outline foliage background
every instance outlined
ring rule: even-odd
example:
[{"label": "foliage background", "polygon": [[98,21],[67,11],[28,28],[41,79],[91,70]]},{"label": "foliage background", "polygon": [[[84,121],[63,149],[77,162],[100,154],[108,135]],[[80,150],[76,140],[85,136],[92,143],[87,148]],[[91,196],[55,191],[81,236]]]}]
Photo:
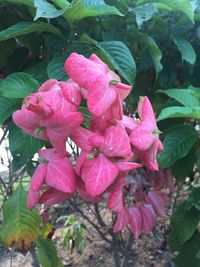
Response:
[{"label": "foliage background", "polygon": [[[36,91],[42,82],[48,79],[66,80],[68,78],[63,70],[63,64],[70,53],[74,51],[89,56],[92,52],[96,54],[121,76],[123,81],[133,85],[133,90],[126,103],[126,114],[134,113],[139,96],[146,95],[150,98],[156,111],[165,149],[158,157],[160,168],[170,168],[176,180],[177,188],[184,184],[185,178],[189,177],[188,189],[189,197],[184,203],[179,206],[171,222],[172,230],[169,242],[171,250],[180,252],[175,260],[177,266],[188,267],[191,262],[193,267],[200,265],[200,252],[199,248],[200,236],[197,228],[200,218],[200,199],[198,178],[200,166],[199,135],[200,99],[200,0],[119,0],[75,0],[71,1],[61,0],[0,0],[0,124],[9,138],[10,150],[13,158],[11,163],[13,174],[23,169],[31,176],[37,163],[32,159],[34,155],[45,143],[29,136],[24,133],[12,123],[11,114],[21,106],[23,98],[30,93]],[[3,223],[1,233],[2,237],[6,230]]]}]

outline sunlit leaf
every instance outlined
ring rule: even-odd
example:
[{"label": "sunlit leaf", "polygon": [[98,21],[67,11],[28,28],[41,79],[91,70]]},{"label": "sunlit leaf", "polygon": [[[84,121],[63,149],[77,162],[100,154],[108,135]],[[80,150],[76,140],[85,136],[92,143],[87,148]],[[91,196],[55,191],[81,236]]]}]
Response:
[{"label": "sunlit leaf", "polygon": [[39,234],[40,218],[39,214],[35,211],[27,209],[26,206],[26,194],[21,184],[17,188],[14,192],[5,203],[3,209],[3,223],[0,230],[0,236],[4,243],[8,246],[14,246],[20,250],[29,249],[34,241],[35,242]]}]

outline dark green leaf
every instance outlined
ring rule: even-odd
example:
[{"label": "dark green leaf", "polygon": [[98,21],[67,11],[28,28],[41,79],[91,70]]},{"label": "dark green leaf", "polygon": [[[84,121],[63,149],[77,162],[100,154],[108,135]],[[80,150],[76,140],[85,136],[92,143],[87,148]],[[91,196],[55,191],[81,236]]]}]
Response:
[{"label": "dark green leaf", "polygon": [[87,5],[85,0],[84,2],[77,0],[73,0],[71,4],[63,15],[67,20],[71,22],[73,21],[77,21],[87,17],[93,17],[107,15],[123,15],[118,9],[113,6],[108,5],[104,4],[97,4],[96,2],[92,1],[87,1]]},{"label": "dark green leaf", "polygon": [[197,118],[199,117],[200,119],[200,113],[199,115],[197,111],[196,114],[191,108],[187,107],[175,106],[171,106],[173,107],[168,107],[163,109],[160,113],[157,119],[157,121],[160,121],[169,118]]},{"label": "dark green leaf", "polygon": [[149,51],[151,55],[151,56],[154,66],[156,74],[156,77],[158,77],[158,75],[161,71],[163,68],[162,63],[161,65],[162,54],[161,50],[159,48],[154,39],[146,34],[144,34],[142,38],[143,42],[146,44],[147,48]]},{"label": "dark green leaf", "polygon": [[34,32],[50,32],[56,35],[61,36],[63,36],[62,35],[59,29],[52,25],[47,23],[41,22],[20,22],[16,24],[11,26],[8,28],[0,32],[0,41],[2,41],[10,39],[15,37],[25,35]]},{"label": "dark green leaf", "polygon": [[36,91],[39,87],[39,85],[38,81],[33,78],[32,77],[32,76],[26,73],[18,72],[20,73],[13,73],[10,75],[6,77],[7,78],[3,80],[0,85],[0,94],[5,97],[8,98],[23,98],[29,94]]},{"label": "dark green leaf", "polygon": [[141,27],[144,22],[150,20],[152,17],[157,11],[157,9],[156,9],[154,4],[152,3],[148,3],[141,6],[139,6],[135,8],[134,7],[134,11],[136,15],[136,21],[139,28]]},{"label": "dark green leaf", "polygon": [[200,152],[197,157],[197,166],[200,171]]},{"label": "dark green leaf", "polygon": [[[161,6],[157,5],[157,8],[161,7],[162,8],[166,5],[165,10],[167,6],[168,7],[170,7],[166,10],[170,11],[179,11],[185,13],[186,16],[193,22],[194,22],[194,12],[195,8],[193,3],[191,2],[193,1],[183,0],[163,0],[154,0],[153,2],[157,3],[161,3],[163,5]],[[138,4],[152,2],[152,0],[139,0],[138,3]]]},{"label": "dark green leaf", "polygon": [[178,159],[182,158],[187,155],[190,150],[193,146],[195,142],[197,137],[197,133],[193,127],[185,125],[181,125],[183,126],[177,126],[173,131],[169,132],[165,135],[163,143],[164,147],[164,151],[158,154],[158,158],[159,166],[162,168],[164,168],[172,166]]},{"label": "dark green leaf", "polygon": [[119,73],[123,78],[131,84],[133,85],[136,74],[136,67],[135,62],[128,47],[122,42],[118,41],[105,41],[107,42],[102,42],[98,43],[98,45],[104,52],[113,65],[113,66]]},{"label": "dark green leaf", "polygon": [[200,106],[200,102],[196,97],[192,95],[191,91],[188,89],[169,89],[167,90],[160,90],[157,92],[162,93],[163,93],[176,100],[185,106],[191,108],[191,109],[195,107],[196,106]]},{"label": "dark green leaf", "polygon": [[180,249],[180,248],[186,241],[190,239],[196,230],[198,224],[200,219],[200,212],[194,208],[192,208],[188,210],[188,205],[185,201],[184,203],[180,204],[171,220],[171,222],[172,230],[170,234],[169,241],[170,248],[172,251],[176,251]]},{"label": "dark green leaf", "polygon": [[10,4],[16,4],[25,5],[29,7],[34,8],[34,0],[0,0],[0,4],[2,2],[12,3]]},{"label": "dark green leaf", "polygon": [[184,179],[191,174],[194,168],[194,166],[196,159],[195,148],[191,149],[189,153],[184,157],[176,161],[176,162],[171,168],[173,176],[177,179],[175,180],[180,180]]},{"label": "dark green leaf", "polygon": [[16,99],[8,99],[0,96],[0,125],[2,125],[5,121],[7,119],[11,116],[13,112],[19,108],[20,108],[21,102],[20,100]]},{"label": "dark green leaf", "polygon": [[31,159],[34,155],[44,144],[44,142],[29,135],[24,132],[16,126],[13,123],[9,129],[9,138],[10,150],[12,155],[15,160],[16,158],[18,165],[22,166],[26,163],[28,159]]},{"label": "dark green leaf", "polygon": [[193,65],[195,63],[196,59],[196,55],[195,51],[190,42],[183,38],[179,37],[174,37],[173,40],[176,45],[182,56],[182,60],[184,60]]},{"label": "dark green leaf", "polygon": [[193,188],[192,191],[189,196],[187,200],[187,201],[191,207],[193,206],[200,211],[200,187],[195,187],[197,188]]},{"label": "dark green leaf", "polygon": [[47,64],[48,64],[47,60],[43,60],[39,62],[38,62],[24,70],[24,72],[29,74],[30,75],[35,79],[39,81],[41,83],[46,82],[44,81],[48,80],[47,69]]},{"label": "dark green leaf", "polygon": [[47,69],[48,77],[51,79],[63,80],[67,80],[69,78],[64,70],[64,64],[66,60],[66,56],[63,55],[63,56],[53,58],[51,62],[48,65]]},{"label": "dark green leaf", "polygon": [[192,237],[184,244],[179,253],[174,260],[177,267],[190,267],[188,266],[195,267],[199,267],[200,265],[199,253],[200,249],[200,235],[198,231],[196,231]]},{"label": "dark green leaf", "polygon": [[6,65],[8,58],[14,51],[16,49],[16,45],[14,40],[6,40],[8,41],[0,42],[0,69],[3,69]]}]

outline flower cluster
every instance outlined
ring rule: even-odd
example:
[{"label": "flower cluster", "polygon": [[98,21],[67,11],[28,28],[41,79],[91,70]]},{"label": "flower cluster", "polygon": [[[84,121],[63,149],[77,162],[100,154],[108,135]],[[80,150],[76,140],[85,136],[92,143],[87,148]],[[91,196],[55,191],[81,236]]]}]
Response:
[{"label": "flower cluster", "polygon": [[[152,107],[147,97],[141,97],[139,101],[137,111],[139,118],[134,118],[123,115],[123,101],[131,91],[131,86],[121,83],[119,76],[110,70],[107,65],[93,53],[89,59],[76,53],[72,53],[65,62],[64,69],[71,79],[65,82],[54,80],[48,80],[39,88],[38,92],[31,94],[25,98],[21,109],[13,113],[13,119],[17,126],[34,137],[49,141],[53,148],[49,149],[43,149],[39,151],[40,163],[36,169],[31,181],[27,202],[28,208],[33,208],[39,203],[51,205],[67,200],[77,193],[86,201],[97,202],[106,196],[108,203],[108,207],[118,215],[114,228],[115,233],[129,224],[133,233],[137,239],[142,229],[147,233],[151,230],[155,223],[156,214],[163,216],[166,204],[168,200],[165,194],[161,192],[163,186],[173,185],[169,174],[164,173],[160,179],[160,174],[152,175],[158,168],[156,157],[157,153],[162,150],[163,146],[159,138],[159,132]],[[81,101],[86,101],[88,109],[92,116],[90,126],[87,130],[83,125],[84,118],[78,111]],[[66,142],[70,138],[79,148],[81,152],[76,162],[72,164],[69,153],[66,149]],[[151,170],[145,179],[141,174],[141,170]]]}]

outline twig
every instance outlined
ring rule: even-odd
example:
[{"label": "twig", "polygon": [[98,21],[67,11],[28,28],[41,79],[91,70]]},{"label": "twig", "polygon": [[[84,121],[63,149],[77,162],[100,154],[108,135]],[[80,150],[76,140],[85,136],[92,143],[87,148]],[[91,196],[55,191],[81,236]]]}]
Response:
[{"label": "twig", "polygon": [[128,262],[129,258],[128,256],[129,252],[132,247],[134,239],[133,234],[129,232],[129,239],[128,239],[124,255],[123,264],[122,262],[122,267],[127,267],[129,266]]},{"label": "twig", "polygon": [[73,202],[74,201],[69,200],[70,204],[80,213],[82,217],[88,221],[97,231],[103,240],[110,244],[111,244],[111,241],[105,237],[103,233],[99,230],[98,226],[89,219],[88,216],[85,215]]}]

